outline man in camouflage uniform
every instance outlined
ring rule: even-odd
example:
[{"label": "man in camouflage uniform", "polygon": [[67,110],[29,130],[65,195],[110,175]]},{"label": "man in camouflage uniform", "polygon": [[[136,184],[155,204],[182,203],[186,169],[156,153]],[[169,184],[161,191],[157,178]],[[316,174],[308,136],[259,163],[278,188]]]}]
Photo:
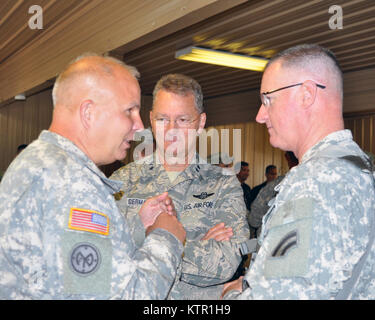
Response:
[{"label": "man in camouflage uniform", "polygon": [[251,229],[252,234],[252,238],[257,238],[260,233],[262,223],[262,219],[266,212],[268,211],[269,207],[268,203],[271,199],[275,197],[277,193],[274,189],[281,181],[284,176],[279,176],[274,180],[267,183],[259,192],[257,196],[252,203],[250,213],[248,216],[248,222]]},{"label": "man in camouflage uniform", "polygon": [[[224,175],[220,167],[204,163],[195,152],[195,138],[204,127],[206,118],[202,104],[203,97],[199,84],[194,80],[183,75],[168,75],[159,80],[155,87],[153,106],[150,116],[153,131],[156,141],[156,152],[138,163],[134,162],[116,171],[110,178],[122,181],[124,196],[118,203],[132,228],[132,232],[138,246],[142,246],[144,239],[144,229],[137,214],[140,206],[146,198],[167,190],[174,203],[178,217],[184,226],[187,234],[181,271],[171,292],[169,299],[219,299],[223,283],[231,279],[241,260],[239,244],[248,239],[249,233],[242,190],[235,175]],[[182,151],[180,161],[173,163],[174,145]],[[193,139],[186,137],[192,133]]]},{"label": "man in camouflage uniform", "polygon": [[[250,214],[248,217],[248,221],[250,229],[254,229],[254,237],[259,237],[261,229],[262,221],[263,217],[267,212],[269,208],[269,201],[276,196],[277,192],[275,191],[275,187],[281,182],[285,175],[282,175],[271,181],[268,181],[264,187],[260,190],[257,196],[254,200],[251,205],[251,209]],[[298,159],[296,159],[293,153],[289,151],[285,153],[285,158],[287,159],[289,168],[290,169],[298,164]]]},{"label": "man in camouflage uniform", "polygon": [[262,101],[256,120],[267,125],[270,135],[270,142],[275,147],[293,151],[299,161],[299,165],[291,169],[276,189],[278,193],[264,219],[259,242],[260,248],[254,263],[242,280],[230,283],[224,288],[224,298],[235,299],[375,299],[375,265],[374,228],[375,188],[369,159],[352,139],[351,131],[344,130],[342,111],[342,74],[333,53],[317,45],[301,45],[287,50],[272,58],[264,72],[261,85]]},{"label": "man in camouflage uniform", "polygon": [[79,58],[68,66],[57,79],[53,91],[54,110],[52,124],[12,162],[0,185],[0,299],[165,299],[174,280],[183,250],[185,231],[173,213],[173,206],[169,197],[165,194],[146,201],[140,212],[140,217],[147,230],[144,244],[136,249],[126,221],[117,208],[113,194],[118,191],[121,183],[106,178],[97,167],[124,158],[135,131],[144,128],[139,114],[140,92],[136,70],[115,59],[91,55]]}]

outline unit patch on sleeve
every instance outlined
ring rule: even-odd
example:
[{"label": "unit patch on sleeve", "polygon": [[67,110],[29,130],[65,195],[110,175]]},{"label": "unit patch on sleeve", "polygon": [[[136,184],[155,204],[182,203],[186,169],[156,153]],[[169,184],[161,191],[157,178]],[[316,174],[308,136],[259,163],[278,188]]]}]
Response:
[{"label": "unit patch on sleeve", "polygon": [[79,275],[84,276],[89,275],[95,272],[100,264],[101,260],[101,256],[99,250],[93,245],[89,243],[79,243],[73,248],[70,259],[71,266],[73,271]]},{"label": "unit patch on sleeve", "polygon": [[75,208],[71,208],[70,212],[69,221],[68,225],[69,229],[84,231],[95,233],[103,235],[109,235],[109,219],[107,215],[95,211]]}]

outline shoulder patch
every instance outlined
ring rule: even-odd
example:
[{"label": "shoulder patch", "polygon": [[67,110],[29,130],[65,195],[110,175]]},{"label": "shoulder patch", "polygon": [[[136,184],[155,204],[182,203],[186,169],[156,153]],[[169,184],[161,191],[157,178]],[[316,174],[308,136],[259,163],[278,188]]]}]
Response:
[{"label": "shoulder patch", "polygon": [[73,249],[71,253],[70,260],[70,264],[73,271],[77,274],[81,276],[86,276],[91,274],[95,272],[98,268],[101,262],[101,258],[100,251],[93,244],[89,243],[78,243]]},{"label": "shoulder patch", "polygon": [[76,208],[71,208],[70,212],[69,221],[68,225],[69,229],[84,231],[95,233],[103,235],[109,235],[109,220],[108,216],[102,213],[91,210],[82,209]]}]

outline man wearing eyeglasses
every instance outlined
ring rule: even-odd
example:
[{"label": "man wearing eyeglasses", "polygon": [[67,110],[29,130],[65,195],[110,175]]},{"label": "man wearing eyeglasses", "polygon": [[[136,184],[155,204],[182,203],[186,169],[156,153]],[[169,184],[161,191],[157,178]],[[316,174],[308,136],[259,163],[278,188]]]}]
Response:
[{"label": "man wearing eyeglasses", "polygon": [[266,125],[270,135],[270,144],[280,149],[293,151],[299,160],[299,165],[291,169],[282,181],[275,189],[278,193],[263,220],[262,231],[258,242],[260,248],[253,264],[243,279],[226,285],[223,294],[225,299],[375,299],[375,252],[373,243],[375,226],[375,188],[369,159],[352,139],[351,131],[344,130],[342,111],[343,90],[341,70],[333,54],[328,50],[316,45],[301,45],[282,52],[270,60],[264,72],[261,85],[261,106],[255,120]]},{"label": "man wearing eyeglasses", "polygon": [[123,181],[124,197],[117,203],[133,227],[132,233],[138,245],[144,242],[144,229],[137,214],[140,204],[152,195],[167,191],[175,206],[177,214],[187,233],[181,272],[177,278],[169,297],[171,299],[219,299],[222,289],[221,284],[231,279],[241,260],[239,244],[249,238],[249,231],[246,216],[246,210],[241,187],[235,175],[224,175],[221,168],[204,162],[195,151],[195,139],[204,128],[206,117],[203,108],[203,97],[200,85],[192,78],[177,74],[171,74],[161,78],[156,85],[153,94],[153,105],[150,117],[153,132],[156,142],[156,152],[148,157],[144,158],[141,163],[134,162],[116,171],[110,178]]}]

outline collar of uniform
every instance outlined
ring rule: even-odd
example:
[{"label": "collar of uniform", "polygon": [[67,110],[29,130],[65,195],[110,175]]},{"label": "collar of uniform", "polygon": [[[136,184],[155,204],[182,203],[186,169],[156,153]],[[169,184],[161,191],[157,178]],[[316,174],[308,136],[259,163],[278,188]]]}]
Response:
[{"label": "collar of uniform", "polygon": [[92,172],[100,178],[103,182],[110,190],[110,192],[118,192],[122,186],[122,182],[111,180],[106,178],[104,174],[87,155],[70,140],[56,133],[47,130],[43,130],[40,135],[39,139],[55,145],[68,152],[69,156],[86,167]]},{"label": "collar of uniform", "polygon": [[203,180],[206,176],[207,168],[212,166],[206,162],[197,152],[193,158],[193,161],[184,171],[186,178]]},{"label": "collar of uniform", "polygon": [[136,165],[141,167],[142,176],[143,175],[148,175],[157,176],[159,175],[161,171],[165,171],[163,166],[160,162],[156,152],[154,152],[154,153],[140,160],[136,161]]},{"label": "collar of uniform", "polygon": [[[170,181],[166,173],[163,165],[160,161],[158,156],[156,152],[151,155],[143,159],[136,164],[141,166],[142,175],[146,175],[159,176],[162,174],[166,176],[166,180]],[[181,172],[179,176],[176,178],[175,183],[177,183],[181,180],[192,179],[198,179],[196,178],[202,179],[202,167],[207,166],[207,162],[196,153],[193,158],[192,164],[189,165],[185,170]]]},{"label": "collar of uniform", "polygon": [[334,132],[328,135],[321,140],[309,149],[303,156],[301,160],[301,164],[309,160],[319,153],[321,150],[345,140],[352,140],[352,134],[350,130],[347,129]]}]

